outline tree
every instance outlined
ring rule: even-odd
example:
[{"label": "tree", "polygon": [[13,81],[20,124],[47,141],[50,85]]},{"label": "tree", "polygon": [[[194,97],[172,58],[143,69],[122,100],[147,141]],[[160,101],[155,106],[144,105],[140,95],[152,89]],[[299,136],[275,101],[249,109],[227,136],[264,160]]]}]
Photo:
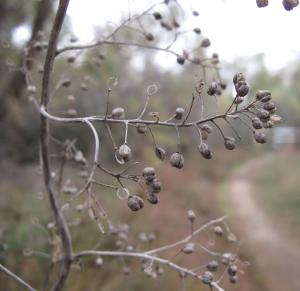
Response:
[{"label": "tree", "polygon": [[[42,43],[35,41],[30,43],[25,52],[22,70],[25,76],[29,97],[40,115],[41,158],[43,169],[44,182],[55,221],[48,226],[51,236],[51,243],[56,247],[51,257],[51,264],[60,267],[52,283],[51,290],[62,290],[69,275],[71,266],[78,264],[86,257],[97,257],[96,264],[101,265],[103,256],[124,257],[133,257],[141,259],[142,269],[149,276],[156,276],[160,274],[162,264],[179,272],[180,277],[193,276],[212,290],[223,290],[218,277],[212,274],[223,264],[231,282],[236,284],[239,259],[237,254],[229,252],[217,253],[204,248],[200,245],[211,257],[204,272],[176,264],[173,260],[162,255],[164,251],[180,249],[176,255],[192,255],[199,245],[195,243],[197,235],[210,227],[219,236],[226,234],[230,242],[237,242],[224,217],[210,221],[196,229],[194,225],[196,215],[191,209],[186,214],[191,226],[191,232],[185,237],[173,243],[145,251],[127,244],[128,226],[114,224],[108,219],[107,214],[95,194],[93,188],[98,185],[115,191],[118,197],[125,200],[129,209],[135,212],[141,211],[145,204],[145,200],[154,205],[158,203],[161,183],[154,168],[147,166],[139,173],[132,171],[137,163],[131,163],[134,153],[130,145],[129,132],[133,128],[140,134],[150,133],[153,140],[155,153],[158,159],[165,160],[167,155],[166,150],[156,143],[152,128],[173,128],[177,134],[177,150],[170,155],[169,164],[178,170],[184,168],[184,157],[181,145],[181,131],[188,128],[194,129],[198,138],[198,149],[203,158],[211,159],[213,154],[206,140],[214,128],[220,133],[226,149],[234,150],[236,146],[236,138],[224,134],[224,127],[228,126],[239,139],[240,137],[234,126],[234,122],[243,123],[252,132],[256,143],[266,144],[266,137],[262,129],[269,129],[281,120],[276,114],[276,106],[271,100],[271,93],[267,90],[258,90],[253,99],[249,94],[249,85],[243,73],[236,73],[233,78],[235,93],[224,113],[217,113],[206,116],[204,105],[204,97],[214,98],[221,95],[226,86],[219,74],[218,67],[219,59],[217,54],[207,57],[199,56],[198,49],[203,50],[211,44],[208,38],[201,38],[200,47],[179,53],[172,47],[183,34],[180,29],[180,19],[174,11],[181,11],[181,5],[176,1],[166,1],[153,5],[143,12],[130,16],[108,34],[91,44],[83,45],[72,44],[59,48],[59,37],[70,0],[60,0],[47,45],[38,48],[42,51],[46,48],[40,92],[35,80],[37,79],[27,61],[32,58],[28,51]],[[123,47],[160,51],[173,55],[179,65],[190,63],[202,69],[202,76],[197,76],[189,104],[186,108],[178,107],[169,119],[163,120],[159,112],[149,112],[151,97],[158,93],[158,85],[147,86],[145,104],[135,118],[125,118],[125,110],[121,107],[111,108],[111,96],[117,85],[117,78],[109,77],[107,84],[105,105],[102,109],[102,115],[77,117],[77,113],[73,110],[67,112],[68,116],[59,116],[51,113],[51,105],[60,89],[69,87],[72,80],[64,77],[59,79],[56,85],[53,85],[54,65],[56,59],[69,52],[79,52],[105,46],[114,48]],[[101,233],[108,231],[115,236],[121,241],[119,250],[92,250],[74,251],[71,232],[66,213],[72,204],[81,195],[86,195],[85,203],[79,206],[89,212],[92,220],[98,225]],[[53,139],[50,128],[50,122],[75,125],[84,124],[90,131],[94,144],[92,165],[89,170],[86,156],[76,146],[74,141],[66,140],[62,142],[56,141],[59,145],[60,168],[58,172],[58,178],[53,178],[51,157],[55,148],[52,144]],[[96,124],[103,125],[113,145],[112,155],[122,168],[116,171],[105,168],[100,158],[100,140]],[[85,181],[79,192],[64,184],[64,167],[69,160],[78,164]],[[149,16],[161,29],[172,37],[171,43],[163,47],[155,33],[150,33],[144,24]],[[30,290],[36,290],[1,264],[0,269]],[[112,125],[124,128],[122,143],[113,138]],[[126,187],[124,181],[135,184],[142,189],[142,194],[133,195]],[[98,180],[96,174],[99,170],[111,178],[112,184],[104,183]],[[128,40],[127,29],[134,31],[144,39]],[[283,1],[285,9],[290,10],[297,5],[296,1]],[[62,191],[73,193],[71,198],[63,199],[60,194]],[[82,92],[87,90],[88,78],[79,85]],[[80,54],[67,56],[68,63],[73,63]],[[201,34],[200,28],[195,28],[191,30],[196,36]],[[196,102],[200,102],[200,113],[194,111]],[[258,6],[266,6],[268,1],[257,1]],[[144,238],[150,241],[155,237],[149,235]],[[197,18],[198,12],[192,11],[193,16]]]}]

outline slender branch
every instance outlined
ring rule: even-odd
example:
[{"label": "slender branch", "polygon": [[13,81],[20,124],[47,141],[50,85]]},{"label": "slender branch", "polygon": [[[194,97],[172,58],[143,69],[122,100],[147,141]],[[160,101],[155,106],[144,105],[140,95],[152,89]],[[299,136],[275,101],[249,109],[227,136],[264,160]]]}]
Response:
[{"label": "slender branch", "polygon": [[31,291],[35,291],[37,290],[32,287],[22,279],[11,271],[1,264],[0,265],[0,270],[5,273],[12,278],[21,285]]},{"label": "slender branch", "polygon": [[[62,241],[62,245],[64,252],[64,256],[61,264],[60,273],[57,277],[56,281],[50,290],[57,291],[62,290],[69,273],[72,260],[72,246],[70,232],[63,214],[60,208],[58,199],[52,188],[51,181],[51,174],[49,156],[49,128],[48,119],[42,115],[41,118],[41,154],[43,166],[44,183],[48,194],[51,207],[55,217],[56,222]],[[46,56],[44,66],[44,71],[42,83],[41,102],[46,110],[50,97],[50,82],[54,61],[58,37],[64,20],[69,2],[69,0],[60,0],[50,37]]]}]

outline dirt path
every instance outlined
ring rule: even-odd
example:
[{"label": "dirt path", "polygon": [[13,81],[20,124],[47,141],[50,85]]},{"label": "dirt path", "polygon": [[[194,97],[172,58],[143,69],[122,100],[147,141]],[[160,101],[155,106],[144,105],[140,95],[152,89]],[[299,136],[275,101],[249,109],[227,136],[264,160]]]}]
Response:
[{"label": "dirt path", "polygon": [[251,178],[258,167],[261,167],[271,159],[272,155],[266,155],[250,162],[244,165],[231,179],[229,185],[228,193],[231,197],[233,211],[232,218],[238,219],[238,224],[240,228],[240,235],[243,239],[243,249],[249,250],[253,256],[255,261],[255,266],[258,270],[253,271],[266,282],[268,290],[277,291],[300,291],[300,247],[280,232],[276,226],[276,222],[271,220],[256,201],[254,193],[255,189],[255,185],[251,182]]}]

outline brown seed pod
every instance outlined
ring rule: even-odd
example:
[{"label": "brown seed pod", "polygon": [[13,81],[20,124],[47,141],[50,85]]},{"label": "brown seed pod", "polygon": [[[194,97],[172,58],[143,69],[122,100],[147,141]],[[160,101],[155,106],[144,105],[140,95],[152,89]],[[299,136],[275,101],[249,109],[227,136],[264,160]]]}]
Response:
[{"label": "brown seed pod", "polygon": [[275,103],[273,102],[266,102],[263,106],[264,109],[270,112],[270,111],[274,111],[272,110],[276,109]]},{"label": "brown seed pod", "polygon": [[156,157],[160,160],[164,160],[166,157],[166,151],[162,148],[158,146],[156,146],[155,149],[155,153]]},{"label": "brown seed pod", "polygon": [[161,20],[162,19],[162,15],[158,12],[154,12],[153,15],[153,16],[155,19],[156,20]]},{"label": "brown seed pod", "polygon": [[257,6],[258,7],[260,8],[268,6],[269,2],[268,4],[268,0],[256,0]]},{"label": "brown seed pod", "polygon": [[203,142],[202,143],[198,145],[198,149],[202,156],[207,159],[211,159],[212,157],[212,153],[209,148],[207,144]]},{"label": "brown seed pod", "polygon": [[229,279],[230,283],[235,284],[238,282],[238,276],[236,275],[234,276],[229,276]]},{"label": "brown seed pod", "polygon": [[249,91],[249,87],[246,81],[239,81],[235,84],[235,88],[238,95],[239,96],[243,97],[247,95]]},{"label": "brown seed pod", "polygon": [[184,56],[180,55],[178,55],[177,58],[177,63],[181,65],[184,65],[186,58]]},{"label": "brown seed pod", "polygon": [[233,78],[233,83],[236,85],[238,82],[242,81],[246,81],[246,79],[243,74],[244,73],[236,73]]},{"label": "brown seed pod", "polygon": [[236,104],[240,104],[244,102],[244,98],[240,96],[238,96],[234,99],[234,103]]},{"label": "brown seed pod", "polygon": [[183,253],[186,254],[190,254],[194,253],[195,249],[195,244],[193,243],[186,243],[182,250]]},{"label": "brown seed pod", "polygon": [[212,131],[212,127],[211,126],[207,124],[204,124],[200,126],[201,130],[207,132],[209,135]]},{"label": "brown seed pod", "polygon": [[127,162],[131,160],[132,156],[132,152],[130,148],[127,144],[124,144],[120,146],[118,150],[118,154],[120,158],[122,158],[124,162]]},{"label": "brown seed pod", "polygon": [[155,169],[152,167],[145,167],[143,170],[142,175],[146,181],[150,182],[154,180],[155,176]]},{"label": "brown seed pod", "polygon": [[147,195],[147,199],[149,203],[154,204],[152,205],[158,204],[159,200],[159,199],[158,195],[155,194],[151,192],[150,191]]},{"label": "brown seed pod", "polygon": [[201,29],[197,27],[193,29],[194,33],[197,34],[201,34]]},{"label": "brown seed pod", "polygon": [[264,101],[264,102],[268,102],[271,99],[271,95],[270,91],[266,90],[258,90],[256,93],[255,98],[256,96],[256,100],[261,101],[263,100],[261,99],[267,100],[268,100],[268,101]]},{"label": "brown seed pod", "polygon": [[261,144],[265,144],[267,142],[266,135],[264,133],[260,132],[256,132],[258,131],[254,132],[254,137],[256,142]]},{"label": "brown seed pod", "polygon": [[230,265],[227,270],[229,276],[235,276],[237,274],[238,268],[236,265]]},{"label": "brown seed pod", "polygon": [[154,38],[153,34],[149,33],[147,33],[146,32],[145,37],[148,41],[153,41],[154,39]]},{"label": "brown seed pod", "polygon": [[155,179],[149,183],[149,185],[151,188],[152,192],[157,194],[158,193],[161,191],[161,182],[157,179]]},{"label": "brown seed pod", "polygon": [[252,125],[254,129],[261,129],[263,127],[263,123],[262,122],[258,117],[254,117],[252,120]]},{"label": "brown seed pod", "polygon": [[284,8],[288,11],[290,11],[299,5],[299,0],[283,0],[282,3]]},{"label": "brown seed pod", "polygon": [[224,139],[224,145],[226,149],[230,150],[234,150],[236,146],[236,141],[233,137],[227,136]]},{"label": "brown seed pod", "polygon": [[171,166],[172,166],[179,169],[183,168],[184,164],[184,159],[183,155],[178,152],[176,152],[172,154],[170,158],[170,162]]},{"label": "brown seed pod", "polygon": [[229,264],[234,262],[236,259],[236,255],[235,255],[231,253],[223,253],[221,257],[221,262],[225,265],[229,265]]},{"label": "brown seed pod", "polygon": [[208,285],[210,285],[212,283],[213,279],[213,274],[211,272],[207,271],[205,271],[202,276],[201,279],[202,279],[202,283]]},{"label": "brown seed pod", "polygon": [[174,118],[178,120],[181,120],[185,112],[185,109],[180,107],[178,108],[176,108],[175,112],[175,116]]},{"label": "brown seed pod", "polygon": [[120,107],[115,108],[113,109],[111,114],[113,119],[121,119],[125,118],[125,112],[124,108]]},{"label": "brown seed pod", "polygon": [[211,44],[210,40],[207,38],[206,38],[202,40],[201,46],[205,48],[209,47]]},{"label": "brown seed pod", "polygon": [[218,83],[213,81],[209,86],[207,90],[207,94],[210,96],[212,96],[216,94],[218,89]]},{"label": "brown seed pod", "polygon": [[209,262],[206,266],[206,267],[208,271],[213,272],[217,271],[219,264],[216,260],[213,260]]},{"label": "brown seed pod", "polygon": [[270,118],[270,113],[266,110],[262,109],[258,111],[257,116],[261,121],[265,122],[269,120]]},{"label": "brown seed pod", "polygon": [[128,199],[127,204],[129,208],[133,211],[137,211],[144,207],[144,202],[142,198],[136,195],[132,195],[134,196],[129,196]]},{"label": "brown seed pod", "polygon": [[147,126],[144,124],[137,124],[136,128],[138,133],[143,134],[145,134],[147,131]]}]

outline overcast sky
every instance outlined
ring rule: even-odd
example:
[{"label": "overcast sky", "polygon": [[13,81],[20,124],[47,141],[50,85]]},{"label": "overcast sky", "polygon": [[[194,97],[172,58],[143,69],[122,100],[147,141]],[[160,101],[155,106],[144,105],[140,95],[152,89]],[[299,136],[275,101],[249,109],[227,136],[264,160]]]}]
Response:
[{"label": "overcast sky", "polygon": [[[254,0],[183,0],[179,2],[188,10],[195,9],[201,14],[198,18],[193,18],[195,22],[191,25],[199,26],[204,34],[211,39],[212,45],[209,52],[211,53],[217,51],[223,60],[230,61],[237,57],[245,57],[260,53],[266,54],[266,64],[271,69],[280,69],[300,55],[300,40],[299,36],[300,20],[300,6],[289,13],[282,8],[281,0],[271,0],[269,6],[265,8],[258,9]],[[93,0],[72,0],[69,7],[68,13],[71,18],[74,33],[83,41],[89,41],[93,39],[93,35],[94,27],[101,25],[110,20],[117,21],[122,13],[128,13],[128,6],[133,11],[139,11],[155,1],[141,0],[111,0],[107,1]]]}]

